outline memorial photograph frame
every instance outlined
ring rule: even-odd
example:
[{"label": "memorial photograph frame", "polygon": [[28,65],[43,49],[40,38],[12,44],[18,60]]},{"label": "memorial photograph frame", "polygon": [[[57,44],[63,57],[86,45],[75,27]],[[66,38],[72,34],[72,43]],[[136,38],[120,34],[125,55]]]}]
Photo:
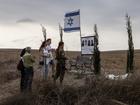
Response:
[{"label": "memorial photograph frame", "polygon": [[92,55],[94,52],[94,42],[95,36],[83,36],[85,37],[81,37],[81,55]]}]

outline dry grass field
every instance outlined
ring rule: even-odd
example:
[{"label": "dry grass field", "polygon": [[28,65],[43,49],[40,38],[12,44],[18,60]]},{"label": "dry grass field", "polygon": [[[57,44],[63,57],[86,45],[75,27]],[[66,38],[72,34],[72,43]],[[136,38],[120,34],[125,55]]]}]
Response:
[{"label": "dry grass field", "polygon": [[[17,63],[20,57],[19,55],[21,50],[13,49],[0,49],[0,103],[2,103],[2,101],[7,99],[8,98],[18,94],[19,92],[19,81],[20,73],[16,68]],[[101,52],[101,61],[102,69],[104,72],[116,74],[123,74],[125,73],[126,63],[126,51],[112,51],[108,52]],[[85,81],[84,80],[86,79],[81,79],[77,80],[73,78],[73,74],[71,74],[67,73],[65,77],[65,82],[64,80],[65,85],[68,85],[72,86],[72,87],[67,87],[77,92],[77,87],[83,85]],[[41,75],[40,72],[40,66],[38,65],[39,57],[39,53],[37,50],[33,50],[32,52],[35,57],[36,57],[34,83],[36,89],[37,87],[37,85],[43,85],[39,83],[47,84],[43,82],[37,83],[42,80],[39,80]],[[139,73],[140,71],[140,51],[138,50],[136,51],[135,52],[135,72]],[[78,52],[66,52],[66,56],[70,59],[75,58],[81,54]],[[129,105],[127,104],[105,104],[108,105]],[[87,105],[83,103],[85,102],[81,102],[81,104],[79,103],[76,104],[77,105]],[[82,87],[84,90],[85,92],[85,88],[87,88],[88,90],[89,87]],[[95,105],[104,105],[102,104],[92,104]],[[74,104],[65,104],[68,105],[74,105]],[[48,86],[44,84],[43,88],[44,90],[44,86]],[[76,88],[72,88],[74,84],[74,86]],[[73,96],[69,98],[72,98],[76,96]],[[69,90],[66,89],[64,92]],[[18,105],[18,104],[11,104],[14,105]],[[134,105],[139,105],[137,104],[131,104]],[[57,89],[55,86],[54,88],[57,90]],[[70,90],[70,95],[72,94]],[[4,104],[7,105],[11,105],[9,104]],[[38,105],[42,105],[40,104],[35,104]],[[86,104],[89,105],[93,105],[91,104]],[[20,104],[19,105],[23,105],[24,104]],[[63,93],[66,95],[68,94]],[[50,105],[49,104],[46,104],[46,105]],[[94,97],[95,99],[97,98],[95,97]],[[51,105],[53,105],[54,104],[50,104]],[[51,82],[50,85],[51,87]],[[120,83],[121,84],[122,86],[122,83]],[[121,86],[119,87],[122,88]],[[81,93],[84,94],[86,93]],[[89,95],[91,94],[86,94]],[[105,97],[108,98],[110,97]],[[90,99],[85,99],[88,100]],[[28,104],[31,105],[33,104]],[[112,91],[114,91],[113,89]],[[118,89],[117,91],[119,91]],[[110,93],[109,95],[111,95]],[[138,95],[140,95],[139,93]],[[13,98],[12,100],[14,100]],[[19,98],[18,100],[20,100]],[[2,105],[4,105],[3,103]],[[100,85],[100,82],[99,83]]]}]

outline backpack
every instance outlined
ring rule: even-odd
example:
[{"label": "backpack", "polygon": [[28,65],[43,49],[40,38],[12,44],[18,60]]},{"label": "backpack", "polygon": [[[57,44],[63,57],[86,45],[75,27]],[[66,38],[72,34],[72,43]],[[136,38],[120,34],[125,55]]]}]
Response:
[{"label": "backpack", "polygon": [[20,59],[17,65],[17,70],[20,71],[24,70],[24,67],[22,59]]}]

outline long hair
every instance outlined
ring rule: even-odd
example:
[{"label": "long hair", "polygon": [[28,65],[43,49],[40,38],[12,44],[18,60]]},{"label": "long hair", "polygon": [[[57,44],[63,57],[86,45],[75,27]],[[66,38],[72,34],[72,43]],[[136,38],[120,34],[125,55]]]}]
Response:
[{"label": "long hair", "polygon": [[64,45],[64,42],[59,42],[58,46],[56,50],[58,52],[60,48],[60,46]]},{"label": "long hair", "polygon": [[47,42],[51,40],[51,38],[49,38],[45,41]]},{"label": "long hair", "polygon": [[20,57],[23,57],[24,53],[25,55],[26,49],[25,47],[24,50],[23,48],[20,54]]},{"label": "long hair", "polygon": [[45,46],[46,41],[43,41],[39,49],[39,53],[42,49],[42,48],[46,47]]},{"label": "long hair", "polygon": [[43,41],[39,49],[39,53],[42,49],[43,48],[45,47],[45,43],[50,41],[52,39],[50,38],[46,39],[48,40]]},{"label": "long hair", "polygon": [[62,42],[59,42],[58,46],[55,53],[56,53],[56,60],[59,56],[59,52],[60,46],[61,46],[65,43],[61,41]]}]

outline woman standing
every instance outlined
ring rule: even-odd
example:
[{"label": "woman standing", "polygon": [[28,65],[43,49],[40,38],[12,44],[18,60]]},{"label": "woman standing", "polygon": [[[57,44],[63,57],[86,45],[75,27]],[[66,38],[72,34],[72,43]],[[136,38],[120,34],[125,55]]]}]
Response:
[{"label": "woman standing", "polygon": [[24,81],[23,79],[24,83],[23,90],[26,91],[31,91],[32,89],[33,73],[34,75],[33,65],[35,62],[35,57],[32,56],[31,51],[31,47],[27,47],[26,50],[25,55],[24,53],[22,60],[23,58],[24,70]]},{"label": "woman standing", "polygon": [[39,51],[40,53],[40,59],[41,59],[39,63],[41,63],[39,64],[44,66],[43,75],[44,79],[47,79],[48,73],[48,68],[47,59],[48,53],[46,48],[48,44],[47,45],[47,41],[42,42],[42,46],[41,44]]},{"label": "woman standing", "polygon": [[24,91],[25,83],[24,84],[25,76],[24,68],[23,61],[23,57],[26,51],[26,48],[22,49],[22,50],[20,54],[20,61],[22,65],[22,68],[20,68],[21,75],[20,86],[20,91],[23,92]]},{"label": "woman standing", "polygon": [[53,58],[50,45],[51,43],[51,39],[47,39],[47,40],[43,42],[39,50],[39,51],[41,54],[41,58],[43,62],[39,62],[43,65],[44,65],[44,79],[47,80],[48,75],[49,65],[52,65],[52,68],[54,68],[54,65]]},{"label": "woman standing", "polygon": [[59,42],[58,49],[57,47],[56,54],[56,58],[57,62],[56,69],[56,73],[54,77],[54,84],[58,78],[59,76],[60,78],[60,84],[64,83],[63,82],[65,71],[66,67],[65,69],[65,63],[66,59],[64,49],[64,42]]},{"label": "woman standing", "polygon": [[48,60],[49,67],[51,67],[52,73],[52,77],[54,77],[54,71],[55,65],[54,61],[53,54],[54,49],[51,48],[51,39],[49,39],[51,38],[47,39],[47,47],[46,48],[49,56],[47,62]]}]

